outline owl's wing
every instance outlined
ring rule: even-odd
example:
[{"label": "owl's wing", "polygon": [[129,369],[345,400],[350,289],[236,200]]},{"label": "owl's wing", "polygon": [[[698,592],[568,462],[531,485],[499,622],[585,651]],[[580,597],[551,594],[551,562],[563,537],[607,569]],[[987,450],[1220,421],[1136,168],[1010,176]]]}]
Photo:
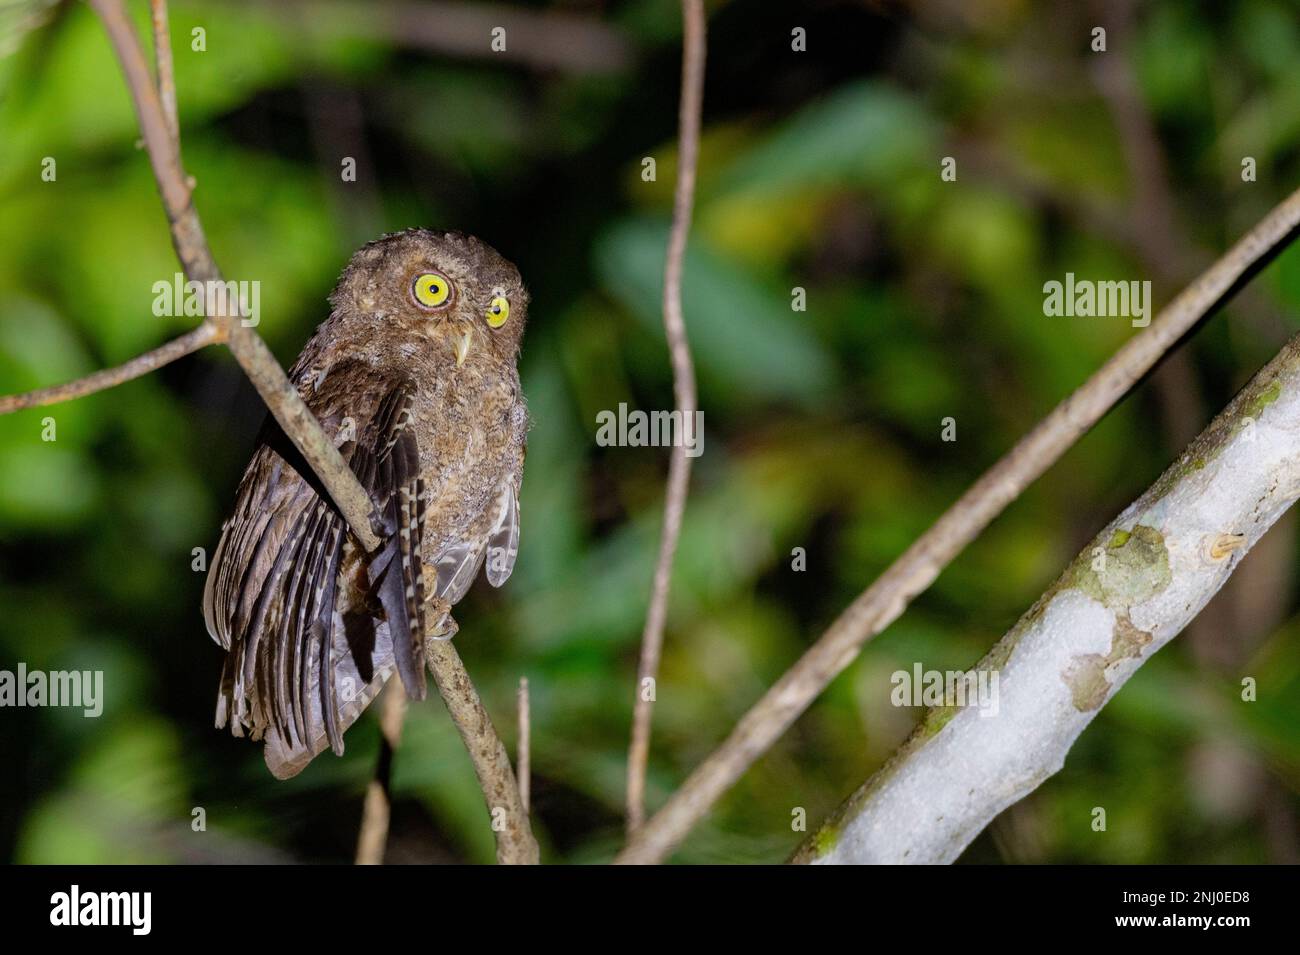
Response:
[{"label": "owl's wing", "polygon": [[[519,540],[518,469],[513,469],[500,478],[491,503],[479,520],[470,525],[464,536],[444,546],[434,555],[431,563],[436,571],[433,594],[442,601],[448,611],[466,595],[485,563],[488,582],[495,587],[501,587],[511,574],[517,557]],[[429,621],[434,632],[441,628],[443,620]]]},{"label": "owl's wing", "polygon": [[357,462],[364,457],[373,458],[374,480],[368,487],[380,511],[386,536],[384,544],[368,563],[367,574],[384,610],[398,671],[410,698],[424,699],[426,690],[423,648],[425,632],[423,609],[425,597],[421,554],[425,501],[412,409],[415,386],[408,381],[385,396],[374,437],[381,443],[376,449],[360,447],[352,454],[353,469],[359,473]]},{"label": "owl's wing", "polygon": [[[308,400],[329,433],[357,431],[339,450],[374,501],[387,530],[384,544],[369,564],[296,450],[272,423],[239,488],[236,507],[214,555],[204,594],[205,620],[214,639],[229,651],[218,702],[217,727],[230,723],[234,734],[267,739],[266,758],[273,773],[282,778],[294,775],[327,745],[342,754],[344,733],[397,667],[411,695],[424,695],[421,610],[423,589],[420,554],[424,518],[417,449],[411,415],[412,385],[369,382],[369,387],[387,390],[366,396],[329,394],[347,379],[339,374]],[[348,404],[378,409],[361,428],[340,414]]]},{"label": "owl's wing", "polygon": [[519,475],[513,472],[505,476],[498,500],[498,513],[487,541],[487,555],[486,576],[492,587],[501,587],[512,573],[518,552],[520,527],[518,497]]}]

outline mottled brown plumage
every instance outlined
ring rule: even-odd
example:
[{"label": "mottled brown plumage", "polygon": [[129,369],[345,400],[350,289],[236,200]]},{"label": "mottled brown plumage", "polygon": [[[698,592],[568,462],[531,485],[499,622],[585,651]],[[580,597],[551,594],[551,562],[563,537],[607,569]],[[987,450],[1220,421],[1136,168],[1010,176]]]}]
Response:
[{"label": "mottled brown plumage", "polygon": [[228,653],[218,698],[217,725],[265,741],[266,764],[281,779],[294,775],[327,746],[342,754],[344,733],[396,670],[410,697],[424,697],[424,640],[455,634],[451,608],[462,598],[486,561],[488,582],[500,587],[512,570],[518,542],[518,501],[527,419],[516,366],[528,298],[516,269],[487,245],[470,236],[410,229],[369,243],[355,254],[330,297],[332,310],[290,370],[290,378],[373,499],[385,525],[385,543],[366,556],[287,438],[271,420],[242,480],[210,569],[203,599],[208,632]]}]

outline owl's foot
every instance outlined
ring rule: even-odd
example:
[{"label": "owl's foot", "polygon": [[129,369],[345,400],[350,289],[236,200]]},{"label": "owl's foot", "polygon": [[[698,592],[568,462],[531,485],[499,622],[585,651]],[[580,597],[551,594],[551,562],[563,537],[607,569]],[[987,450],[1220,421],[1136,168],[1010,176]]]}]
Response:
[{"label": "owl's foot", "polygon": [[433,622],[428,625],[427,634],[429,639],[441,641],[451,640],[456,634],[459,628],[457,623],[451,615],[451,605],[444,599],[434,597],[428,600],[425,606],[425,619]]},{"label": "owl's foot", "polygon": [[430,639],[441,641],[450,641],[458,632],[458,624],[449,613],[431,631],[429,634]]}]

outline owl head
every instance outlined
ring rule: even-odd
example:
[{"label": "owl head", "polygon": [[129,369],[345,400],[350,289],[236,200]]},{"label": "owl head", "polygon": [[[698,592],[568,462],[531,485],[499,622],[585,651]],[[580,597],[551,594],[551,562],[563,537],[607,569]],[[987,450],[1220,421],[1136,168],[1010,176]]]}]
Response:
[{"label": "owl head", "polygon": [[387,332],[396,331],[414,341],[425,341],[457,366],[493,359],[514,362],[518,355],[529,299],[516,267],[480,239],[460,233],[412,229],[386,235],[363,246],[350,261],[329,299],[336,314],[354,315],[364,322],[381,326]]}]

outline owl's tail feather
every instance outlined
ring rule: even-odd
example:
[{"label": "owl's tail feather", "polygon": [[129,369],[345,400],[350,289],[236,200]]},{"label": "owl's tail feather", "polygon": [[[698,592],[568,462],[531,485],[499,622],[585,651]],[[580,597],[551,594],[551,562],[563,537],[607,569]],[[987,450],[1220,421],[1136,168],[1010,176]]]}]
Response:
[{"label": "owl's tail feather", "polygon": [[319,684],[321,696],[321,709],[323,714],[327,738],[334,753],[341,756],[344,751],[342,731],[339,725],[336,671],[333,656],[335,617],[335,602],[342,549],[342,522],[338,521],[332,531],[331,540],[326,552],[331,555],[325,577],[325,592],[321,603],[320,616],[312,623],[316,644],[319,649]]},{"label": "owl's tail feather", "polygon": [[396,669],[410,697],[424,699],[425,587],[421,549],[425,502],[411,412],[413,386],[404,382],[391,390],[361,434],[343,441],[338,449],[372,499],[385,524],[384,544],[368,558],[348,531],[344,519],[310,480],[308,468],[282,432],[270,426],[241,484],[234,514],[224,528],[205,588],[204,611],[210,633],[228,652],[216,713],[217,726],[229,725],[234,734],[267,741],[267,763],[277,775],[292,775],[326,747],[343,754],[343,735],[387,676]]},{"label": "owl's tail feather", "polygon": [[368,577],[384,610],[397,668],[409,697],[422,701],[427,693],[424,662],[425,622],[423,616],[424,588],[421,552],[424,504],[419,469],[419,453],[414,432],[411,406],[415,389],[408,385],[391,391],[379,413],[381,443],[377,452],[375,486],[387,534],[385,543],[368,567]]},{"label": "owl's tail feather", "polygon": [[[326,733],[320,729],[308,742],[284,733],[278,728],[271,728],[265,735],[264,757],[267,767],[277,779],[287,779],[297,775],[318,755],[331,747]],[[391,664],[376,671],[371,682],[355,697],[342,703],[337,716],[339,731],[344,732],[350,728],[380,691],[395,671]]]}]

